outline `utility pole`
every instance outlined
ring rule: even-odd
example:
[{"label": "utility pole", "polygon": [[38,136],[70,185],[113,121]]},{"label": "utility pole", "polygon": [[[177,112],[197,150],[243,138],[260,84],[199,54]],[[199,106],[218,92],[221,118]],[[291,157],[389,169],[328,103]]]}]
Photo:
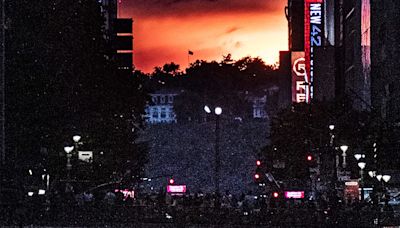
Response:
[{"label": "utility pole", "polygon": [[216,119],[215,138],[215,188],[217,197],[219,197],[220,191],[220,153],[219,148],[220,128],[220,124],[219,115],[216,115]]}]

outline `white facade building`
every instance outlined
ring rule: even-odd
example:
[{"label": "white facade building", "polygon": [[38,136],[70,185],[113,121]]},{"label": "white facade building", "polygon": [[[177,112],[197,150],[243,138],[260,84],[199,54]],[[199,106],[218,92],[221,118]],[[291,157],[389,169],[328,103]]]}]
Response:
[{"label": "white facade building", "polygon": [[253,118],[260,118],[264,119],[269,117],[268,116],[266,110],[267,100],[267,96],[265,95],[261,97],[254,97],[252,98],[253,106],[252,104],[253,110]]},{"label": "white facade building", "polygon": [[173,104],[175,97],[179,94],[172,92],[160,91],[149,95],[151,96],[151,102],[147,105],[145,110],[146,112],[146,123],[152,124],[165,123],[176,123],[177,121],[176,115],[174,111]]}]

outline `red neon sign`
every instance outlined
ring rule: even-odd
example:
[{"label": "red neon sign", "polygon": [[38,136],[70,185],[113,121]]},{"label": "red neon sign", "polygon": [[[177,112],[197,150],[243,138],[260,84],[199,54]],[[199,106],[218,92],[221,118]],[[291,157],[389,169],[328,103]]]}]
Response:
[{"label": "red neon sign", "polygon": [[304,52],[292,52],[291,55],[291,62],[292,70],[291,68],[292,80],[292,102],[296,103],[305,102],[306,100],[306,85],[307,75],[305,63]]}]

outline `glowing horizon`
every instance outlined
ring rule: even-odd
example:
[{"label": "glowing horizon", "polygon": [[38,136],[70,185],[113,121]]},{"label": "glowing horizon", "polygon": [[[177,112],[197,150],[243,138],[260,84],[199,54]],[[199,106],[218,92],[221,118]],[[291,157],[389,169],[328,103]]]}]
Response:
[{"label": "glowing horizon", "polygon": [[[223,0],[205,3],[200,0],[174,1],[169,3],[175,5],[166,10],[162,10],[163,5],[157,4],[155,0],[139,1],[126,1],[120,5],[120,17],[133,17],[134,45],[134,63],[137,69],[147,72],[152,72],[154,68],[172,62],[178,63],[183,71],[188,65],[188,49],[195,54],[190,56],[190,62],[197,60],[220,61],[224,55],[231,54],[232,58],[236,60],[246,56],[259,57],[268,64],[275,64],[279,59],[279,50],[288,50],[287,23],[284,13],[284,7],[287,1],[273,0],[274,4],[255,3],[244,5],[245,0]],[[226,9],[224,2],[231,5]]]}]

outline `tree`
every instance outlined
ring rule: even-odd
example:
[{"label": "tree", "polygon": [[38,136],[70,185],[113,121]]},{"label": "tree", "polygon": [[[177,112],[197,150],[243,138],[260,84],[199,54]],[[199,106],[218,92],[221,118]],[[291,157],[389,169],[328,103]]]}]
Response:
[{"label": "tree", "polygon": [[330,140],[330,136],[328,127],[331,123],[335,125],[335,141],[337,145],[345,144],[350,145],[353,151],[357,149],[364,149],[372,145],[370,134],[373,121],[371,121],[369,113],[360,112],[325,102],[315,102],[310,105],[304,103],[294,104],[292,107],[282,111],[273,119],[271,129],[271,148],[266,148],[265,153],[274,156],[270,159],[285,161],[286,164],[283,177],[303,179],[308,177],[308,167],[305,159],[308,153],[315,154],[322,153],[329,144]]}]

